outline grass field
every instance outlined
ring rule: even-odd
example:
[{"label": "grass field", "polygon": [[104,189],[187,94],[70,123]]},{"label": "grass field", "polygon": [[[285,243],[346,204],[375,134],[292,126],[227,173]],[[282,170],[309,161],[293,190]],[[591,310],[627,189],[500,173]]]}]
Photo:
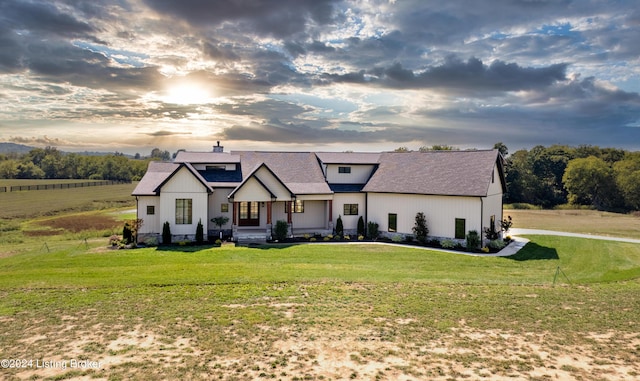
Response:
[{"label": "grass field", "polygon": [[135,206],[135,200],[131,194],[137,183],[65,189],[9,192],[0,193],[0,202],[2,206],[0,210],[0,220],[13,219],[20,219],[57,214],[67,212],[87,211],[124,206]]},{"label": "grass field", "polygon": [[[296,380],[626,380],[640,377],[640,245],[562,237],[530,236],[531,242],[512,258],[478,257],[383,245],[312,245],[264,247],[184,247],[108,250],[108,236],[121,230],[122,219],[134,217],[100,203],[97,211],[87,211],[98,198],[79,196],[65,208],[74,213],[41,213],[50,202],[61,205],[68,201],[31,198],[30,217],[6,218],[0,225],[0,359],[27,360],[2,363],[15,366],[0,369],[0,379],[103,380],[147,379]],[[551,229],[536,219],[537,214],[514,215],[515,227]],[[570,230],[580,215],[556,213],[553,218],[561,230]],[[126,202],[130,189],[111,196]],[[590,230],[601,225],[589,214]]]},{"label": "grass field", "polygon": [[640,215],[636,214],[623,214],[597,211],[593,210],[504,210],[504,216],[512,216],[514,227],[520,228],[552,230],[588,234],[602,235],[615,237],[636,238],[640,238]]},{"label": "grass field", "polygon": [[[69,369],[2,369],[3,376],[24,378],[185,379],[281,379],[285,380],[396,379],[534,379],[627,379],[639,376],[640,322],[640,245],[539,236],[514,258],[476,257],[383,245],[319,245],[248,248],[241,247],[149,249],[110,251],[102,239],[70,244],[51,253],[35,248],[0,259],[0,358],[40,359],[69,365]],[[70,369],[72,358],[101,362],[98,369]],[[569,279],[560,276],[555,287],[553,281],[558,265]]]}]

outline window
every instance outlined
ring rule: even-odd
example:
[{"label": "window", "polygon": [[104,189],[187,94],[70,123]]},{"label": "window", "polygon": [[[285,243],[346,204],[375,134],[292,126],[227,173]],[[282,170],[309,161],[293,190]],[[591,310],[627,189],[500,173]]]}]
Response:
[{"label": "window", "polygon": [[296,200],[290,203],[291,207],[291,212],[296,213],[304,213],[304,201],[300,200]]},{"label": "window", "polygon": [[225,213],[229,212],[229,204],[227,203],[222,203],[221,206],[221,212]]},{"label": "window", "polygon": [[465,239],[466,235],[466,219],[456,218],[455,221],[455,238],[458,239]]},{"label": "window", "polygon": [[155,206],[151,205],[148,205],[146,208],[147,215],[154,215],[155,213]]},{"label": "window", "polygon": [[358,204],[344,204],[343,209],[344,209],[343,212],[344,215],[358,215]]},{"label": "window", "polygon": [[240,219],[257,219],[259,216],[258,203],[256,202],[241,202],[240,205]]},{"label": "window", "polygon": [[176,224],[192,224],[192,199],[176,199]]},{"label": "window", "polygon": [[351,173],[351,167],[345,166],[339,166],[338,171],[340,173],[348,174]]},{"label": "window", "polygon": [[391,232],[397,232],[397,214],[390,214],[392,213],[388,214],[388,231]]}]

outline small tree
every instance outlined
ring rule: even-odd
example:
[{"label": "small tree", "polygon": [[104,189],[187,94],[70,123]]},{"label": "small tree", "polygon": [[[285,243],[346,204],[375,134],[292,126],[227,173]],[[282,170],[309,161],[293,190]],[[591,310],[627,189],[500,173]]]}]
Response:
[{"label": "small tree", "polygon": [[379,226],[376,222],[372,222],[370,220],[367,225],[367,236],[369,239],[376,240],[379,236],[379,232],[378,228]]},{"label": "small tree", "polygon": [[476,230],[472,230],[467,233],[466,238],[466,248],[469,250],[475,250],[479,248],[481,241],[480,235],[479,234]]},{"label": "small tree", "polygon": [[418,212],[415,217],[415,224],[412,230],[416,237],[417,241],[423,244],[426,243],[427,236],[429,231],[428,232],[427,224],[425,216],[423,212]]},{"label": "small tree", "polygon": [[344,229],[342,220],[340,214],[337,220],[335,229],[337,237],[338,236],[343,236],[344,234]]},{"label": "small tree", "polygon": [[276,240],[281,241],[285,240],[287,236],[288,232],[288,224],[286,221],[282,220],[278,220],[276,223],[274,234]]},{"label": "small tree", "polygon": [[171,240],[172,234],[171,235],[170,225],[168,221],[167,221],[163,224],[162,239],[163,244],[167,245],[171,244]]},{"label": "small tree", "polygon": [[133,235],[128,221],[127,220],[124,224],[123,231],[123,241],[126,243],[124,244],[129,244],[131,243],[133,239]]},{"label": "small tree", "polygon": [[229,218],[225,216],[217,216],[219,217],[212,218],[211,221],[215,223],[218,227],[220,231],[220,238],[222,238],[222,228],[229,220]]},{"label": "small tree", "polygon": [[196,232],[195,236],[196,244],[201,245],[202,245],[204,240],[203,225],[200,218],[196,228]]},{"label": "small tree", "polygon": [[364,236],[365,234],[365,225],[363,217],[364,216],[360,216],[358,220],[357,227],[357,235],[360,236]]}]

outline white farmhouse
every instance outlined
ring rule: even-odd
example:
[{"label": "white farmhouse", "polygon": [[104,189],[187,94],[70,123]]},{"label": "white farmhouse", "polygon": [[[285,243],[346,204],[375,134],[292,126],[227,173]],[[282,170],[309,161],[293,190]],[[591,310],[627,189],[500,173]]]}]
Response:
[{"label": "white farmhouse", "polygon": [[277,220],[286,221],[291,235],[331,234],[340,216],[346,233],[355,234],[359,218],[378,223],[381,235],[411,235],[416,213],[423,212],[426,216],[430,236],[440,238],[463,239],[468,231],[475,230],[482,234],[483,230],[492,226],[498,228],[502,213],[502,196],[505,191],[503,159],[497,150],[363,153],[309,152],[270,152],[240,151],[224,152],[218,144],[212,152],[179,152],[173,162],[150,162],[147,172],[133,192],[137,202],[137,216],[144,221],[137,237],[141,242],[150,236],[161,238],[163,224],[168,221],[174,239],[194,239],[197,224],[200,220],[205,228],[205,235],[215,239],[221,232],[212,219],[221,215],[229,219],[221,231],[236,240],[270,238]]}]

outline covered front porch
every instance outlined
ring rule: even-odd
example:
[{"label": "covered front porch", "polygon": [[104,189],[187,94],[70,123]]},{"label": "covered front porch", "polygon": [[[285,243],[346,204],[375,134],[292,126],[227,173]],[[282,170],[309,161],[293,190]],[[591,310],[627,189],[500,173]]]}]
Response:
[{"label": "covered front porch", "polygon": [[233,210],[232,233],[235,241],[265,241],[271,239],[274,233],[275,226],[277,221],[285,221],[288,226],[288,236],[321,235],[327,235],[333,232],[332,200],[319,200],[299,199],[295,198],[291,201],[233,201]]}]

